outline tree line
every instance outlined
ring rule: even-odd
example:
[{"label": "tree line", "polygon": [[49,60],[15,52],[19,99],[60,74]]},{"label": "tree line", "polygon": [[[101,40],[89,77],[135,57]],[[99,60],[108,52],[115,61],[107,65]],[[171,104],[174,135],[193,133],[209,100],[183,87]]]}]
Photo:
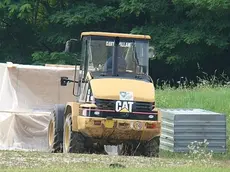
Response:
[{"label": "tree line", "polygon": [[71,38],[79,38],[81,32],[86,31],[100,31],[130,33],[144,34],[148,34],[152,36],[151,44],[155,50],[155,56],[150,61],[150,74],[156,82],[157,79],[170,80],[178,80],[183,76],[195,81],[197,76],[201,76],[205,72],[208,74],[222,74],[223,72],[228,76],[230,73],[230,0],[128,0],[42,0],[0,0],[0,62],[11,61],[15,63],[28,64],[43,64],[47,63],[74,64],[75,60],[63,52],[65,42]]}]

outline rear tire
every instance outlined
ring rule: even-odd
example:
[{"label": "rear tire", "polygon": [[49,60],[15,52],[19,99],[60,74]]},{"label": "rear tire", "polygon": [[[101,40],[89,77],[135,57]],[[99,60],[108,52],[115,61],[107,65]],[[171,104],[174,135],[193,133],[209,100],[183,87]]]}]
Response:
[{"label": "rear tire", "polygon": [[122,144],[122,148],[119,154],[125,156],[132,156],[133,155],[135,150],[136,144],[132,142],[133,143],[128,143]]},{"label": "rear tire", "polygon": [[63,152],[63,147],[62,149],[63,141],[63,130],[64,116],[64,112],[65,106],[60,104],[61,105],[55,105],[53,112],[51,114],[51,118],[48,127],[48,151],[52,153],[59,153]]},{"label": "rear tire", "polygon": [[149,141],[144,145],[143,152],[144,156],[151,157],[159,157],[159,151],[160,141],[160,137],[158,136],[156,137],[155,137]]},{"label": "rear tire", "polygon": [[104,148],[104,145],[98,145],[97,147],[93,148],[93,149],[92,153],[97,154],[102,154],[106,155],[107,154]]},{"label": "rear tire", "polygon": [[70,114],[69,113],[66,117],[64,125],[63,145],[63,152],[66,153],[84,153],[85,151],[84,142],[85,140],[82,134],[81,133],[72,131],[72,115]]},{"label": "rear tire", "polygon": [[122,149],[120,153],[120,155],[129,156],[137,156],[154,157],[159,157],[159,153],[160,137],[158,136],[156,137],[155,137],[149,141],[146,141],[139,143],[136,141],[134,141],[130,143],[123,144]]}]

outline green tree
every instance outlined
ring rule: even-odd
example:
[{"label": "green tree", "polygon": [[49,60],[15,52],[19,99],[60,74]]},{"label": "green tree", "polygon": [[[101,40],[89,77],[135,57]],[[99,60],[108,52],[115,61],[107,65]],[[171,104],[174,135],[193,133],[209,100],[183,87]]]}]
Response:
[{"label": "green tree", "polygon": [[[133,28],[132,33],[149,33],[152,37],[152,42],[155,47],[156,52],[155,61],[151,61],[154,63],[159,60],[165,64],[172,66],[174,71],[179,71],[179,76],[187,70],[195,69],[197,63],[200,63],[204,66],[209,67],[212,65],[212,71],[216,68],[218,68],[227,63],[223,61],[217,65],[215,61],[222,57],[227,56],[226,52],[229,50],[230,30],[230,20],[228,19],[230,15],[230,1],[226,0],[202,0],[198,1],[194,0],[174,0],[170,1],[166,0],[157,0],[153,1],[147,0],[142,1],[140,0],[136,0],[135,4],[139,4],[140,10],[134,10],[135,7],[127,5],[126,12],[132,12],[138,15],[140,11],[146,14],[151,14],[150,19],[148,24]],[[146,5],[140,5],[140,3],[144,4]],[[225,59],[229,61],[229,59]]]},{"label": "green tree", "polygon": [[69,0],[3,0],[0,3],[0,62],[10,61],[20,63],[40,64],[49,63],[75,64],[76,60],[75,58],[63,52],[66,41],[71,38],[79,39],[81,31],[100,31],[119,32],[145,34],[150,34],[152,38],[151,44],[155,49],[155,57],[151,60],[150,73],[155,79],[159,77],[164,78],[178,77],[184,75],[191,77],[198,75],[197,62],[207,71],[211,73],[216,69],[220,70],[224,70],[230,74],[229,63],[230,22],[229,18],[230,14],[230,0],[170,0],[124,0],[79,0],[77,1]]}]

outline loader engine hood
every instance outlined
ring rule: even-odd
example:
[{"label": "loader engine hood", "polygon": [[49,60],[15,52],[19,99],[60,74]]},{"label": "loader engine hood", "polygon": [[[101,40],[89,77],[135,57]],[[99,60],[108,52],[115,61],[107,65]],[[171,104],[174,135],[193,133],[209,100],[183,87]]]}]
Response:
[{"label": "loader engine hood", "polygon": [[[90,82],[91,89],[93,94],[94,98],[99,99],[100,99],[121,100],[124,95],[125,96],[125,93],[131,93],[128,95],[132,97],[127,98],[128,99],[133,101],[148,102],[154,102],[155,100],[155,89],[153,84],[152,83],[140,80],[127,79],[117,78],[101,78],[99,79],[92,79]],[[124,100],[125,98],[124,96],[123,98]]]}]

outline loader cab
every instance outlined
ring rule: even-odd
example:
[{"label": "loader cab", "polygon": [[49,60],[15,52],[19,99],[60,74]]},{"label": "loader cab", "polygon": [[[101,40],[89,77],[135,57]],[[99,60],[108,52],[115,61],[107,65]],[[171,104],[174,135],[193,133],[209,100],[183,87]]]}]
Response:
[{"label": "loader cab", "polygon": [[[143,80],[147,82],[152,82],[151,77],[148,76],[149,60],[149,44],[150,36],[143,35],[123,34],[118,33],[98,32],[83,32],[81,35],[81,60],[80,69],[81,73],[77,81],[78,87],[77,92],[75,96],[86,95],[85,91],[88,90],[85,85],[88,85],[87,82],[92,79],[107,78],[123,78]],[[69,52],[72,48],[74,40],[66,43],[66,51]]]},{"label": "loader cab", "polygon": [[146,79],[145,75],[148,75],[149,59],[148,50],[149,52],[149,41],[150,37],[142,35],[122,34],[99,32],[83,32],[81,36],[82,42],[82,62],[81,67],[84,71],[84,75],[83,77],[85,80],[88,72],[92,78],[113,77],[126,78],[130,78],[137,79],[137,76],[142,75],[142,78]]}]

